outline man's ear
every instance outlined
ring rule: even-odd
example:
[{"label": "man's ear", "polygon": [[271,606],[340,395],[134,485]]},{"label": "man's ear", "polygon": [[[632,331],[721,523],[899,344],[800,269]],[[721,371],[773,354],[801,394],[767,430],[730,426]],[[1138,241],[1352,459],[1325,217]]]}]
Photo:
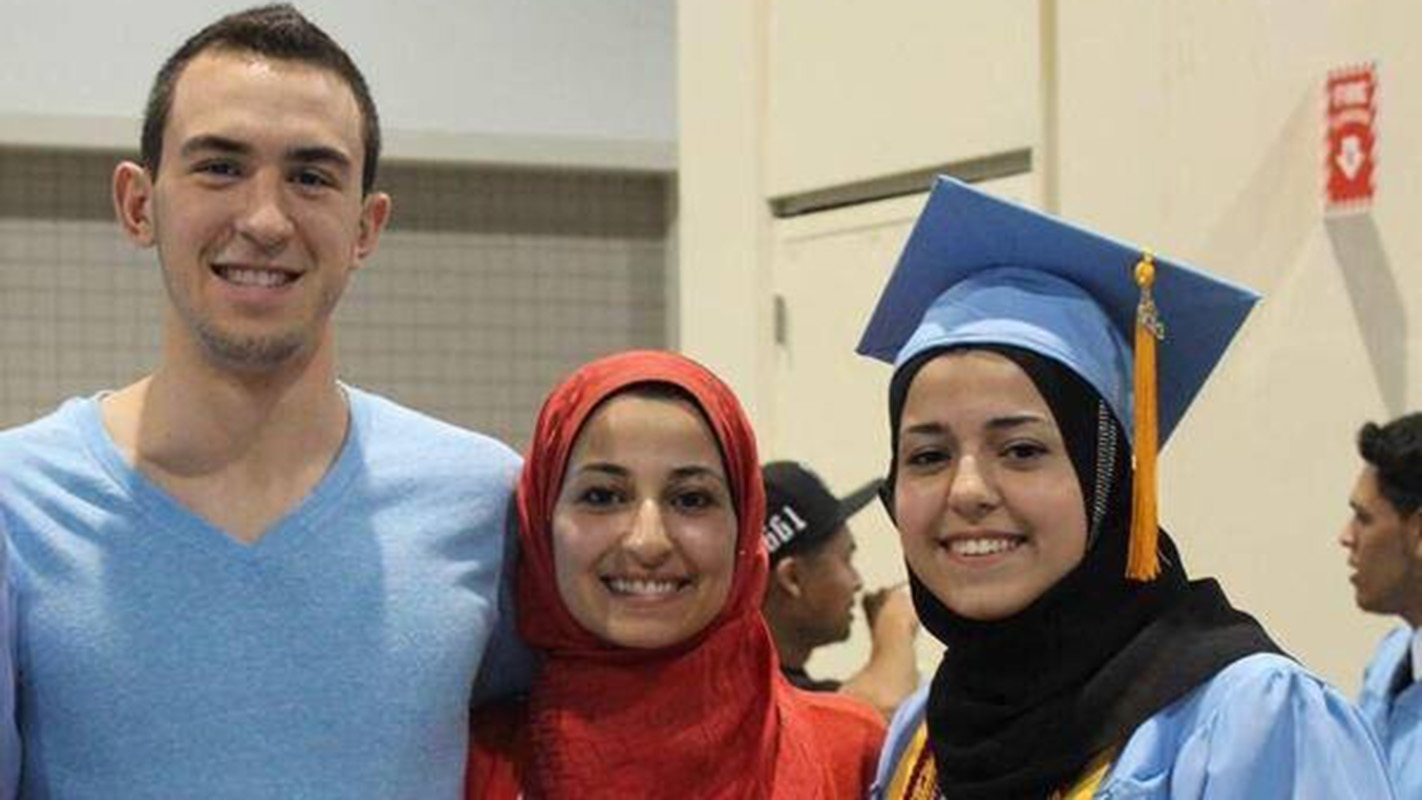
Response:
[{"label": "man's ear", "polygon": [[1404,534],[1413,554],[1414,561],[1422,562],[1422,506],[1407,516],[1403,521]]},{"label": "man's ear", "polygon": [[390,217],[394,203],[389,194],[382,192],[373,192],[363,198],[359,226],[359,233],[356,244],[355,264],[358,268],[363,261],[375,252],[381,235]]},{"label": "man's ear", "polygon": [[802,580],[802,567],[801,560],[795,556],[787,556],[778,561],[771,570],[770,580],[782,592],[789,597],[797,599],[803,595]]},{"label": "man's ear", "polygon": [[113,202],[117,218],[130,241],[141,247],[149,247],[155,242],[155,230],[152,207],[154,191],[153,178],[145,167],[131,161],[123,161],[116,167],[112,181]]}]

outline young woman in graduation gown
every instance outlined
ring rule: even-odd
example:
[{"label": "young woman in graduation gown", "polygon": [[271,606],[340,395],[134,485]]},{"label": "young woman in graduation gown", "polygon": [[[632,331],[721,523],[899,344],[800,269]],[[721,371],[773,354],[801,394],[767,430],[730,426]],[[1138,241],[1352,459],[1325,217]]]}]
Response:
[{"label": "young woman in graduation gown", "polygon": [[539,417],[517,494],[520,545],[515,586],[518,627],[543,660],[527,701],[478,717],[467,779],[468,798],[863,798],[871,780],[885,728],[872,710],[846,698],[798,691],[784,681],[760,607],[768,571],[762,535],[764,498],[753,433],[733,393],[709,371],[682,356],[660,352],[632,352],[601,359],[578,370],[550,394]]},{"label": "young woman in graduation gown", "polygon": [[[930,685],[905,703],[893,721],[872,794],[876,798],[1232,798],[1387,798],[1393,796],[1374,740],[1356,711],[1335,691],[1284,655],[1255,620],[1232,607],[1214,580],[1189,580],[1178,550],[1153,519],[1154,440],[1164,441],[1255,299],[1241,290],[947,180],[939,181],[859,349],[895,363],[890,388],[892,459],[886,500],[900,532],[917,610],[925,627],[947,647]],[[1137,324],[1151,341],[1127,346],[1125,334]]]}]

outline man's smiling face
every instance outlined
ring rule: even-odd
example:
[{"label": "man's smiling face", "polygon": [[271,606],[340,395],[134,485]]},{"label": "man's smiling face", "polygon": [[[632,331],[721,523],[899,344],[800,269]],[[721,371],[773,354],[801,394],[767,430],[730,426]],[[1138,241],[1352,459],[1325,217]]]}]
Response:
[{"label": "man's smiling face", "polygon": [[164,137],[161,166],[151,185],[149,238],[140,244],[156,244],[175,315],[170,315],[170,333],[195,339],[207,361],[224,367],[259,372],[314,353],[327,339],[330,317],[353,272],[373,249],[388,212],[389,198],[378,193],[363,197],[361,115],[352,90],[335,73],[303,62],[276,60],[241,51],[212,50],[195,57],[178,79]]}]

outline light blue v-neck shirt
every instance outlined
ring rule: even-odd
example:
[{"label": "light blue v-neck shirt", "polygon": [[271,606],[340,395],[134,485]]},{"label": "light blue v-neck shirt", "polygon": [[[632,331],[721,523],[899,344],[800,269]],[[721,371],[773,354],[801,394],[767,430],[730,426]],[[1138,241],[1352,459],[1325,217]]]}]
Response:
[{"label": "light blue v-neck shirt", "polygon": [[457,798],[461,793],[471,687],[497,630],[512,630],[499,600],[507,515],[518,459],[494,440],[441,423],[368,393],[349,388],[351,420],[346,443],[325,476],[303,501],[253,544],[240,543],[193,514],[125,462],[103,426],[97,398],[73,400],[42,420],[0,435],[0,504],[9,523],[17,604],[20,726],[24,749],[22,798]]},{"label": "light blue v-neck shirt", "polygon": [[13,668],[15,649],[12,589],[9,578],[6,534],[4,520],[0,517],[0,800],[8,800],[12,798],[18,773],[20,752],[14,724],[14,677]]}]

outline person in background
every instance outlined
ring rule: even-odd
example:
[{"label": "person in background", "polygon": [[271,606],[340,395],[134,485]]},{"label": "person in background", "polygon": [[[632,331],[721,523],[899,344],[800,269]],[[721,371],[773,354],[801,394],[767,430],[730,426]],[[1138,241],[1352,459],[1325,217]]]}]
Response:
[{"label": "person in background", "polygon": [[483,714],[476,722],[465,796],[484,798],[862,798],[870,783],[884,726],[874,711],[846,697],[796,690],[780,673],[773,642],[759,610],[768,568],[763,539],[764,496],[753,431],[732,391],[705,368],[671,352],[635,351],[602,358],[577,370],[549,395],[539,415],[517,494],[520,541],[516,586],[519,630],[544,661],[526,702],[505,706],[501,715]]},{"label": "person in background", "polygon": [[1422,413],[1410,413],[1381,426],[1367,422],[1358,433],[1357,444],[1363,464],[1349,499],[1352,514],[1339,539],[1347,551],[1357,606],[1366,612],[1396,616],[1404,623],[1384,637],[1365,672],[1358,704],[1383,744],[1398,797],[1422,797],[1422,682],[1422,582]]},{"label": "person in background", "polygon": [[810,678],[804,666],[815,648],[845,640],[850,636],[854,605],[863,584],[852,560],[857,545],[847,521],[875,497],[881,481],[875,480],[842,500],[835,497],[815,473],[796,461],[776,461],[763,466],[767,506],[764,536],[770,555],[770,574],[763,609],[780,657],[782,671],[794,686],[815,691],[839,691],[868,702],[888,718],[902,699],[919,686],[913,641],[919,628],[906,585],[884,588],[863,596],[863,605],[871,637],[869,663],[845,681]]},{"label": "person in background", "polygon": [[938,180],[860,344],[860,352],[890,362],[891,463],[884,495],[901,536],[917,611],[925,627],[947,647],[929,687],[904,702],[892,724],[872,796],[974,798],[1390,798],[1392,793],[1381,753],[1365,721],[1343,696],[1282,653],[1255,619],[1232,607],[1215,580],[1189,580],[1180,553],[1156,520],[1155,459],[1257,297],[1236,287],[945,178]]},{"label": "person in background", "polygon": [[0,519],[0,800],[10,800],[14,795],[20,760],[19,744],[14,723],[14,677],[15,639],[12,590],[10,585],[5,528]]},{"label": "person in background", "polygon": [[434,420],[338,380],[333,311],[356,271],[373,255],[391,211],[391,198],[375,187],[381,136],[375,105],[361,72],[338,43],[287,4],[233,12],[190,37],[158,70],[144,118],[140,160],[117,165],[112,195],[122,229],[135,246],[154,249],[168,297],[156,370],[123,388],[69,401],[45,418],[0,435],[0,514],[9,535],[17,605],[23,798],[455,798],[461,793],[475,675],[526,681],[526,665],[500,660],[518,650],[498,597],[517,454],[495,440]]}]

